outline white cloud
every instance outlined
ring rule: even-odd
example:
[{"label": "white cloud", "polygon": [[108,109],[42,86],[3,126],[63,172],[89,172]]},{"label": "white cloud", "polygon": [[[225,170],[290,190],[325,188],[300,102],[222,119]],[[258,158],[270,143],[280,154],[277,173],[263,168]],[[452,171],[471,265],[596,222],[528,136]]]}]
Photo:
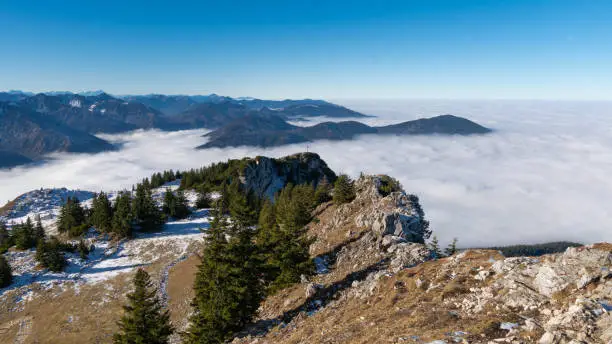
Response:
[{"label": "white cloud", "polygon": [[[355,141],[312,143],[309,150],[319,153],[335,171],[357,175],[361,172],[389,174],[399,179],[407,191],[418,194],[435,231],[444,243],[457,236],[462,246],[539,242],[554,240],[573,240],[585,242],[612,241],[612,214],[609,203],[612,192],[612,103],[577,102],[445,101],[343,101],[346,106],[382,117],[367,120],[371,125],[447,113],[465,116],[497,130],[494,134],[480,137],[364,137]],[[187,169],[230,158],[259,155],[280,156],[305,150],[305,144],[268,149],[239,148],[196,151],[191,149],[204,142],[203,131],[171,132],[138,132],[110,137],[126,143],[122,151],[92,155],[56,155],[57,160],[41,167],[0,172],[0,199],[9,200],[23,192],[40,187],[65,187],[93,190],[126,188],[154,172],[166,169]]]}]

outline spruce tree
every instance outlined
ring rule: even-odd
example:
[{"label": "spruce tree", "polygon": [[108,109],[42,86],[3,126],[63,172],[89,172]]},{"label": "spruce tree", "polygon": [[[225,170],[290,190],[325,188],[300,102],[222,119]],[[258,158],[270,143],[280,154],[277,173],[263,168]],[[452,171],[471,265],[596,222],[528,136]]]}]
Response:
[{"label": "spruce tree", "polygon": [[276,199],[276,205],[264,204],[260,213],[259,230],[257,237],[257,243],[266,258],[266,266],[265,273],[267,281],[271,283],[269,287],[270,291],[274,291],[283,288],[299,281],[302,275],[308,275],[314,273],[314,266],[309,254],[309,247],[312,242],[307,236],[307,230],[306,226],[310,221],[312,217],[311,213],[314,205],[314,197],[312,188],[308,185],[293,186],[289,184],[281,192]]},{"label": "spruce tree", "polygon": [[190,213],[187,200],[183,191],[181,190],[177,190],[176,195],[169,189],[166,189],[163,202],[162,211],[166,216],[171,217],[175,219],[182,219],[187,217]]},{"label": "spruce tree", "polygon": [[441,251],[437,237],[437,236],[434,235],[428,246],[429,246],[429,250],[431,251],[435,258],[443,257],[442,256],[442,251]]},{"label": "spruce tree", "polygon": [[94,199],[92,206],[91,223],[98,231],[103,232],[110,232],[112,229],[112,220],[113,216],[112,211],[112,205],[107,195],[103,192],[100,192]]},{"label": "spruce tree", "polygon": [[211,208],[212,206],[212,200],[207,190],[201,190],[198,192],[198,196],[196,200],[196,208],[199,209]]},{"label": "spruce tree", "polygon": [[345,203],[351,202],[355,197],[354,183],[350,177],[345,174],[341,174],[337,179],[334,185],[333,198],[334,203],[338,205]]},{"label": "spruce tree", "polygon": [[43,267],[47,268],[52,271],[57,272],[62,271],[64,267],[67,263],[63,252],[62,251],[62,244],[56,237],[52,236],[48,241],[39,241],[37,245],[36,254],[35,258]]},{"label": "spruce tree", "polygon": [[78,227],[85,224],[85,212],[81,205],[79,200],[75,197],[69,197],[65,203],[62,207],[60,211],[57,222],[57,228],[60,233],[69,232],[73,228]]},{"label": "spruce tree", "polygon": [[179,189],[176,193],[175,199],[174,212],[174,217],[178,219],[182,219],[187,217],[190,213],[188,202],[188,201],[184,193],[184,191]]},{"label": "spruce tree", "polygon": [[31,220],[28,216],[26,223],[22,223],[13,227],[13,235],[16,247],[21,250],[26,250],[31,248],[36,245],[36,240],[34,236],[34,228],[32,224]]},{"label": "spruce tree", "polygon": [[41,240],[45,240],[45,231],[41,221],[40,215],[36,215],[36,224],[34,228],[34,234],[33,232],[34,240],[37,242]]},{"label": "spruce tree", "polygon": [[314,197],[317,204],[321,204],[332,200],[331,191],[331,186],[328,181],[326,176],[324,176],[317,186]]},{"label": "spruce tree", "polygon": [[147,183],[142,184],[137,184],[136,191],[132,204],[132,213],[137,223],[143,231],[151,231],[158,230],[163,225],[164,221],[163,214],[161,213],[152,197],[151,189],[147,187]]},{"label": "spruce tree", "polygon": [[251,226],[256,224],[257,220],[257,214],[255,210],[251,208],[246,195],[241,191],[237,183],[230,184],[230,191],[231,198],[229,204],[229,210],[232,220],[237,222],[243,226]]},{"label": "spruce tree", "polygon": [[131,197],[130,193],[126,191],[123,191],[118,194],[113,209],[113,217],[111,222],[112,230],[115,233],[120,237],[132,237],[132,226],[133,218],[131,210]]},{"label": "spruce tree", "polygon": [[124,314],[118,323],[120,331],[113,336],[114,344],[166,344],[174,330],[170,323],[170,316],[168,310],[163,310],[163,306],[157,295],[157,291],[152,282],[148,273],[139,268],[133,280],[134,287],[134,291],[127,295],[128,303],[123,307]]},{"label": "spruce tree", "polygon": [[449,244],[445,250],[445,255],[450,256],[451,256],[457,252],[457,242],[458,242],[457,238],[454,238],[452,242]]},{"label": "spruce tree", "polygon": [[10,247],[14,245],[13,239],[9,233],[6,225],[4,222],[0,221],[0,253],[2,253],[6,251]]},{"label": "spruce tree", "polygon": [[235,221],[230,225],[225,219],[221,209],[217,208],[212,211],[214,216],[211,226],[202,257],[202,262],[199,266],[194,287],[196,295],[193,302],[194,312],[190,319],[190,325],[184,337],[185,342],[189,344],[203,344],[222,343],[230,337],[252,319],[262,299],[263,293],[261,282],[259,278],[260,262],[256,248],[253,242],[253,233],[252,229]]},{"label": "spruce tree", "polygon": [[166,188],[164,195],[162,207],[162,211],[166,216],[170,217],[174,217],[174,213],[176,200],[173,192],[168,188]]},{"label": "spruce tree", "polygon": [[77,250],[81,259],[86,260],[90,251],[90,249],[89,247],[84,240],[80,240],[77,246]]},{"label": "spruce tree", "polygon": [[12,270],[10,265],[4,256],[0,254],[0,288],[3,288],[9,286],[12,282]]}]

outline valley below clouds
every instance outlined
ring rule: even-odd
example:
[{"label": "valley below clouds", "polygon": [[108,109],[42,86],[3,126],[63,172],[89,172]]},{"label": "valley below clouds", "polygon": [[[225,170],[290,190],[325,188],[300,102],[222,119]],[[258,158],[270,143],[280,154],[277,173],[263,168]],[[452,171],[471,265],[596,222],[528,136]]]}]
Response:
[{"label": "valley below clouds", "polygon": [[[378,116],[360,121],[370,125],[386,124],[449,113],[470,119],[496,131],[484,136],[446,136],[364,136],[352,141],[321,141],[308,144],[308,149],[321,155],[334,171],[357,177],[359,173],[388,174],[400,180],[407,192],[418,194],[433,230],[443,244],[458,237],[460,246],[468,247],[566,240],[586,242],[612,241],[612,102],[484,101],[389,100],[385,101],[335,101],[357,111]],[[25,192],[43,187],[63,187],[95,191],[127,188],[156,171],[197,168],[218,161],[247,156],[264,155],[277,157],[307,150],[305,143],[267,149],[248,147],[200,150],[192,149],[204,143],[206,129],[178,132],[140,131],[119,135],[102,135],[106,139],[122,144],[122,150],[93,155],[71,154],[55,154],[47,164],[31,167],[0,171],[0,203],[10,200]],[[299,125],[313,125],[312,120]]]}]

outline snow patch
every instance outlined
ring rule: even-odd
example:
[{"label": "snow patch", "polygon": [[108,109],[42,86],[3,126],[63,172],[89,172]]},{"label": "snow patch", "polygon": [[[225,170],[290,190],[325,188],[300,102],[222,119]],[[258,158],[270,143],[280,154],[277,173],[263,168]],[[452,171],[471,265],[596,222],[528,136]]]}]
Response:
[{"label": "snow patch", "polygon": [[78,99],[72,99],[69,103],[72,107],[79,108],[83,107],[82,106],[82,104],[80,100]]}]

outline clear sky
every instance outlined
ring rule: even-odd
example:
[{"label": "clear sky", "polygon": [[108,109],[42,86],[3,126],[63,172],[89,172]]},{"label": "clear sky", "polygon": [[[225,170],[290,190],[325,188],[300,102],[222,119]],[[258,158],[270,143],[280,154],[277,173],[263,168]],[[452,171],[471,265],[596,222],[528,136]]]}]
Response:
[{"label": "clear sky", "polygon": [[115,94],[139,93],[198,94],[216,93],[225,95],[270,98],[517,98],[540,99],[612,99],[612,0],[520,0],[324,1],[320,0],[248,1],[75,1],[24,1],[0,0],[0,90],[18,89],[34,91],[63,90],[76,91],[102,89]]}]

